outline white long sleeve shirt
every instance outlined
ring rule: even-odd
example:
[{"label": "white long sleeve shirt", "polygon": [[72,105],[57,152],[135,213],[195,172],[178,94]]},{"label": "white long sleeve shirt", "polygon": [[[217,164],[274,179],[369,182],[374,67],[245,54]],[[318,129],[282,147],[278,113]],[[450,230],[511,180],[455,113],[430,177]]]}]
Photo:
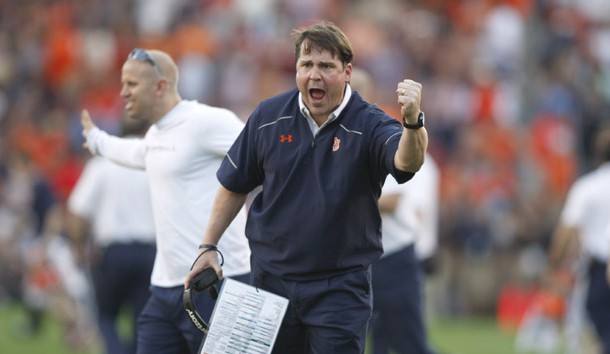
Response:
[{"label": "white long sleeve shirt", "polygon": [[400,198],[393,213],[382,213],[382,241],[385,257],[409,245],[415,243],[416,253],[419,259],[424,259],[433,255],[436,251],[438,240],[439,186],[440,180],[438,166],[431,156],[426,155],[423,165],[410,181],[400,185],[392,178],[387,178],[382,189],[382,196],[398,194]]},{"label": "white long sleeve shirt", "polygon": [[83,218],[90,222],[95,244],[102,247],[115,243],[125,243],[134,242],[155,243],[154,219],[152,210],[148,179],[144,171],[124,167],[102,157],[96,156],[87,162],[68,200],[68,207],[70,212]]},{"label": "white long sleeve shirt", "polygon": [[[243,122],[229,110],[209,106],[193,101],[182,101],[149,129],[143,140],[123,139],[109,135],[98,129],[91,130],[86,141],[92,153],[101,155],[126,166],[145,169],[149,178],[156,229],[157,253],[151,279],[151,285],[163,287],[182,285],[190,268],[199,251],[198,247],[208,222],[216,192],[220,185],[216,177],[216,172],[224,156],[243,128]],[[222,274],[229,276],[248,273],[250,253],[247,241],[244,234],[246,215],[243,209],[227,229],[218,245],[225,258]]]},{"label": "white long sleeve shirt", "polygon": [[583,252],[587,255],[595,258],[601,261],[607,261],[610,247],[603,235],[607,224],[610,219],[610,162],[606,162],[594,170],[580,177],[574,182],[567,195],[560,218],[560,222],[565,226],[577,228],[580,234]]}]

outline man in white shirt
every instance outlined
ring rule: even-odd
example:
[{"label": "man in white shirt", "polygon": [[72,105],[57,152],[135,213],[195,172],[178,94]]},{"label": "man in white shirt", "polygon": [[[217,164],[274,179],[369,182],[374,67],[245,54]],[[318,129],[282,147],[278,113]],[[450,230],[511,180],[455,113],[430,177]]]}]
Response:
[{"label": "man in white shirt", "polygon": [[420,170],[408,183],[400,185],[390,178],[386,179],[379,202],[382,219],[382,239],[384,254],[373,266],[373,320],[371,325],[373,346],[373,354],[386,354],[393,350],[398,353],[413,354],[428,354],[432,353],[428,343],[424,315],[423,283],[422,261],[432,256],[437,246],[439,183],[439,172],[435,161],[427,154]]},{"label": "man in white shirt", "polygon": [[[128,309],[133,327],[132,332],[137,334],[136,321],[149,296],[150,279],[156,254],[154,221],[152,211],[148,179],[144,171],[124,167],[102,157],[96,156],[88,161],[68,200],[69,215],[67,224],[70,237],[80,254],[81,260],[85,260],[86,255],[92,255],[89,261],[95,293],[98,327],[103,339],[106,353],[119,353],[124,354],[135,353],[136,344],[134,338],[125,338],[119,335],[117,320],[122,309]],[[135,139],[142,136],[148,127],[145,121],[125,119],[122,134]],[[86,238],[90,232],[92,239]]]},{"label": "man in white shirt", "polygon": [[[386,178],[379,201],[382,221],[382,242],[384,253],[372,268],[373,306],[373,317],[371,325],[373,354],[387,354],[391,351],[408,354],[432,354],[428,344],[424,318],[423,279],[422,262],[432,259],[437,247],[440,177],[438,166],[432,157],[426,153],[423,165],[410,181],[399,185],[394,178]],[[369,74],[362,69],[353,68],[350,85],[368,100],[374,99],[375,86]]]},{"label": "man in white shirt", "polygon": [[595,159],[599,164],[595,169],[579,177],[573,184],[568,193],[559,222],[553,235],[549,251],[548,264],[550,274],[560,269],[574,269],[577,264],[586,265],[586,271],[575,274],[581,278],[577,281],[587,285],[585,304],[586,312],[596,331],[603,354],[610,354],[610,288],[605,278],[606,268],[610,246],[603,234],[610,216],[610,127],[605,127],[598,131],[594,144]]},{"label": "man in white shirt", "polygon": [[[121,95],[126,102],[125,109],[129,117],[146,120],[152,125],[142,140],[122,139],[108,135],[94,125],[87,111],[83,111],[81,119],[87,146],[93,154],[100,155],[127,166],[146,170],[149,180],[156,231],[157,253],[151,279],[151,296],[138,321],[138,354],[196,353],[204,335],[193,325],[183,308],[182,298],[185,280],[193,260],[197,256],[199,241],[208,221],[215,193],[219,186],[216,173],[225,154],[243,128],[243,123],[232,111],[181,99],[177,89],[178,71],[175,63],[168,54],[157,50],[134,49],[123,66]],[[223,275],[247,282],[250,270],[250,253],[244,233],[245,213],[242,209],[238,214],[235,221],[227,230],[218,246],[224,253]],[[205,320],[209,319],[214,301],[208,296],[199,296],[193,301]]]}]

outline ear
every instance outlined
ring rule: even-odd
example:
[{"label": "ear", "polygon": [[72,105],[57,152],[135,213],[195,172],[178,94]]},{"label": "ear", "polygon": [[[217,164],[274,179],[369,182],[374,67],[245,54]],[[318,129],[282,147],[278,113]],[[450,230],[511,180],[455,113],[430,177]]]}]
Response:
[{"label": "ear", "polygon": [[167,90],[169,85],[167,80],[165,77],[161,77],[156,83],[156,90],[155,88],[156,93],[158,96],[162,96]]},{"label": "ear", "polygon": [[351,78],[352,70],[353,68],[351,63],[348,63],[345,67],[345,71],[346,77],[345,82],[348,83],[350,82]]}]

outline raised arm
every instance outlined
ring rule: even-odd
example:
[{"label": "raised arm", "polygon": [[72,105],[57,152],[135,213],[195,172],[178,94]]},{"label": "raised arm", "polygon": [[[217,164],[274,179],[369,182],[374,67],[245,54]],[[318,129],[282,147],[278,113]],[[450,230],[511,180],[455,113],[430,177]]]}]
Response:
[{"label": "raised arm", "polygon": [[[422,166],[428,143],[428,137],[426,129],[424,126],[417,128],[403,128],[403,133],[400,140],[399,147],[395,155],[394,162],[396,168],[402,171],[409,172],[417,172]],[[401,107],[401,114],[403,118],[403,122],[411,126],[417,126],[420,113],[420,103],[422,91],[422,85],[415,81],[406,79],[399,83],[397,88],[398,102]]]},{"label": "raised arm", "polygon": [[93,122],[87,110],[83,110],[81,114],[81,123],[83,127],[82,135],[85,139],[84,147],[88,149],[93,155],[99,155],[108,158],[114,162],[130,168],[145,169],[145,144],[143,139],[139,138],[123,138],[110,135],[98,128]]}]

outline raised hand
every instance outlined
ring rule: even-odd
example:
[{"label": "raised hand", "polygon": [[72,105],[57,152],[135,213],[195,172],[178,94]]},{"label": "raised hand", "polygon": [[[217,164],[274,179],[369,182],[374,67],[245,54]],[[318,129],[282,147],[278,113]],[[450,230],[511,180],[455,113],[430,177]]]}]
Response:
[{"label": "raised hand", "polygon": [[401,106],[401,115],[406,118],[409,123],[415,123],[420,110],[420,103],[422,90],[422,86],[420,83],[407,79],[406,79],[401,82],[399,82],[397,88],[398,102]]},{"label": "raised hand", "polygon": [[83,127],[82,134],[85,139],[85,144],[84,142],[83,147],[88,149],[88,146],[86,142],[88,137],[89,132],[94,128],[96,127],[91,118],[89,113],[85,108],[81,113],[81,123]]}]

